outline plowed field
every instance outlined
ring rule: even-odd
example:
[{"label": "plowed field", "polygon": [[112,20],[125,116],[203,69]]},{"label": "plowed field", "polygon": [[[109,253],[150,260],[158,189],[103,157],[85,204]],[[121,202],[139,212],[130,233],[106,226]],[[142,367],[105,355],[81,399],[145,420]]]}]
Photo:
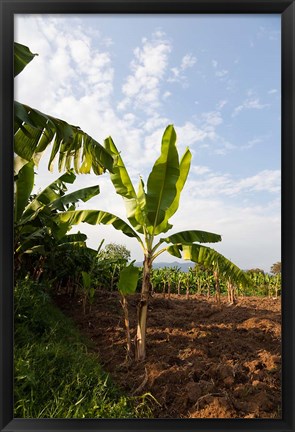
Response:
[{"label": "plowed field", "polygon": [[[56,302],[65,313],[73,319],[78,327],[93,343],[92,349],[98,353],[102,365],[116,383],[129,395],[138,395],[150,392],[158,402],[153,404],[154,418],[281,418],[281,308],[280,299],[249,297],[239,298],[237,305],[227,305],[225,298],[219,306],[213,300],[200,296],[193,296],[188,300],[172,294],[171,299],[163,298],[161,294],[155,294],[150,302],[148,320],[147,345],[147,357],[144,362],[124,364],[126,339],[122,309],[117,294],[104,291],[99,291],[96,296],[91,312],[83,315],[80,298],[70,300],[62,294],[56,297]],[[137,294],[129,298],[130,321],[132,332],[131,337],[135,336]]]}]

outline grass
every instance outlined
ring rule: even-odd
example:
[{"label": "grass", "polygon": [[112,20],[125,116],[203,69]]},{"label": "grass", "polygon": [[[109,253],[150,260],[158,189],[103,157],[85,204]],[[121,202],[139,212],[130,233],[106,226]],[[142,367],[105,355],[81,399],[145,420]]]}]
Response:
[{"label": "grass", "polygon": [[151,401],[147,395],[136,398],[127,397],[118,390],[109,377],[102,369],[96,356],[87,352],[87,341],[83,340],[71,321],[66,317],[52,303],[45,289],[27,279],[16,284],[15,291],[15,322],[14,363],[15,373],[14,402],[15,417],[22,418],[140,418],[152,416]]}]

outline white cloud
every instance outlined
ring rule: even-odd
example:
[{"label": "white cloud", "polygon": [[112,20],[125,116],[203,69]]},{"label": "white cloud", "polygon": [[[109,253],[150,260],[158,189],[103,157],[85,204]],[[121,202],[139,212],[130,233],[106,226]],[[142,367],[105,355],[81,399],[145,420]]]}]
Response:
[{"label": "white cloud", "polygon": [[197,179],[189,181],[190,195],[195,198],[212,198],[215,196],[227,196],[232,197],[241,194],[259,192],[274,194],[280,192],[281,184],[281,174],[279,170],[263,170],[255,175],[241,179],[236,179],[232,176],[228,174],[220,174],[207,171],[204,172],[204,178]]},{"label": "white cloud", "polygon": [[232,117],[234,117],[238,115],[241,111],[246,110],[253,110],[251,109],[261,110],[269,107],[271,105],[261,103],[260,99],[257,97],[250,97],[252,98],[247,98],[247,99],[243,101],[243,103],[235,108],[232,114]]},{"label": "white cloud", "polygon": [[183,144],[183,146],[191,146],[198,142],[202,142],[208,135],[207,132],[202,129],[199,128],[194,124],[190,122],[186,122],[183,126],[177,126],[177,128],[178,142],[184,143]]},{"label": "white cloud", "polygon": [[155,114],[155,115],[146,119],[142,125],[143,129],[148,133],[155,131],[155,129],[161,129],[163,134],[164,129],[168,124],[169,123],[169,119],[165,118]]},{"label": "white cloud", "polygon": [[191,54],[187,54],[182,58],[181,65],[181,69],[184,70],[191,67],[196,63],[197,59]]},{"label": "white cloud", "polygon": [[88,41],[79,39],[81,40],[74,39],[68,43],[70,49],[71,55],[74,60],[78,65],[79,63],[83,65],[88,63],[90,59],[90,52],[89,39]]},{"label": "white cloud", "polygon": [[[200,126],[195,126],[198,130],[198,134],[201,138],[198,147],[202,149],[207,149],[209,154],[215,154],[223,156],[227,154],[231,151],[238,148],[226,139],[218,132],[218,128],[223,122],[223,118],[220,111],[211,111],[209,112],[205,112],[200,115],[196,119],[196,121],[200,121]],[[228,101],[221,101],[222,103],[218,106],[224,106]]]},{"label": "white cloud", "polygon": [[[81,104],[88,111],[102,110],[106,108],[113,89],[113,76],[114,72],[111,63],[111,57],[109,52],[98,48],[91,39],[93,35],[92,29],[84,28],[76,24],[77,19],[73,18],[69,19],[58,17],[31,16],[27,25],[19,25],[18,37],[21,42],[28,45],[34,51],[38,52],[39,56],[25,70],[16,81],[16,95],[19,99],[40,109],[49,112],[53,115],[60,116],[71,123],[78,123],[81,117],[81,107],[77,110],[77,104]],[[20,18],[20,22],[26,22],[26,18]],[[17,86],[19,81],[21,85]]]},{"label": "white cloud", "polygon": [[203,113],[202,116],[206,124],[206,126],[216,126],[220,125],[223,121],[221,115],[221,113],[217,111],[213,111],[211,112]]},{"label": "white cloud", "polygon": [[[211,62],[212,66],[214,70],[214,74],[220,82],[224,83],[225,87],[225,89],[231,92],[235,90],[235,82],[229,75],[229,70],[224,68],[221,68],[218,61],[214,59]],[[219,109],[223,108],[221,107],[222,108],[217,108]]]},{"label": "white cloud", "polygon": [[181,83],[184,88],[188,87],[188,82],[187,77],[184,73],[185,70],[192,67],[197,61],[196,57],[195,57],[191,54],[186,54],[182,59],[179,67],[174,67],[169,70],[173,74],[168,77],[167,81],[170,83]]},{"label": "white cloud", "polygon": [[239,191],[246,189],[252,191],[261,191],[271,193],[279,193],[281,189],[281,174],[280,170],[263,170],[263,171],[254,176],[249,177],[238,182]]},{"label": "white cloud", "polygon": [[124,109],[132,103],[134,107],[144,111],[148,114],[152,114],[160,105],[160,85],[164,77],[168,63],[168,56],[172,49],[170,42],[163,38],[163,33],[155,32],[151,40],[144,38],[141,47],[136,47],[134,51],[134,59],[131,63],[130,67],[132,72],[127,78],[125,83],[121,89],[126,98],[121,101],[119,108]]},{"label": "white cloud", "polygon": [[165,100],[169,98],[172,94],[171,92],[167,91],[163,94],[163,100]]},{"label": "white cloud", "polygon": [[221,100],[217,103],[216,107],[218,110],[222,109],[228,102],[227,100]]},{"label": "white cloud", "polygon": [[199,176],[210,173],[211,172],[210,168],[209,168],[206,166],[193,165],[191,168],[191,172],[194,174]]},{"label": "white cloud", "polygon": [[215,139],[217,145],[214,149],[213,147],[213,153],[218,155],[222,155],[223,156],[227,154],[233,150],[237,148],[237,146],[232,144],[222,137],[217,135]]},{"label": "white cloud", "polygon": [[226,76],[229,72],[229,71],[224,69],[222,70],[216,71],[215,75],[218,77],[222,78],[222,77]]},{"label": "white cloud", "polygon": [[165,38],[166,35],[164,31],[160,30],[155,30],[157,31],[154,31],[153,35],[158,38]]},{"label": "white cloud", "polygon": [[261,138],[254,138],[250,140],[247,143],[247,144],[241,146],[240,149],[243,150],[247,150],[252,148],[258,144],[262,143],[263,141],[263,139]]},{"label": "white cloud", "polygon": [[276,89],[270,89],[268,92],[268,94],[275,94],[279,91]]},{"label": "white cloud", "polygon": [[271,41],[276,41],[280,39],[281,32],[279,30],[275,30],[271,28],[268,28],[264,26],[260,26],[257,35],[257,39],[261,39],[266,38]]}]

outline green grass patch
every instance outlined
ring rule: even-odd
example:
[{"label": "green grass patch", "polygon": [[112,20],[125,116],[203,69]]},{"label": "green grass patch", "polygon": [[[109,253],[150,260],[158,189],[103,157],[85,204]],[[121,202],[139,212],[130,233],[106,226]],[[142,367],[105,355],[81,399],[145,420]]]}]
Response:
[{"label": "green grass patch", "polygon": [[25,280],[16,284],[15,291],[15,326],[14,359],[15,378],[14,397],[14,416],[20,418],[135,418],[152,417],[152,400],[148,394],[139,398],[132,398],[122,394],[101,367],[97,356],[87,352],[87,341],[83,340],[71,321],[57,308],[53,305],[45,289],[29,280]]}]

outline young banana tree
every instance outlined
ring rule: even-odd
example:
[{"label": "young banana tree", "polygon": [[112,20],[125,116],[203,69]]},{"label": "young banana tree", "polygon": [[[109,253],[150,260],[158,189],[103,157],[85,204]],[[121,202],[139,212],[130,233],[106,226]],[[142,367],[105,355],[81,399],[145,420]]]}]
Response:
[{"label": "young banana tree", "polygon": [[132,294],[136,291],[139,274],[139,268],[134,266],[134,261],[127,266],[121,270],[118,284],[118,288],[121,299],[121,304],[124,314],[124,320],[126,332],[127,349],[126,354],[126,360],[127,362],[131,360],[131,343],[130,328],[128,308],[128,304],[127,295]]},{"label": "young banana tree", "polygon": [[169,125],[163,134],[160,157],[156,161],[148,178],[146,187],[141,177],[137,192],[136,192],[120,154],[110,136],[105,141],[105,145],[115,160],[113,172],[109,175],[117,193],[121,195],[125,203],[127,216],[130,225],[123,220],[112,214],[102,210],[67,211],[57,216],[62,222],[66,222],[72,225],[84,222],[91,224],[111,224],[128,236],[136,239],[142,247],[144,259],[143,264],[143,275],[140,301],[138,307],[138,315],[137,332],[135,340],[135,354],[137,360],[144,360],[146,355],[146,338],[148,305],[151,287],[151,272],[153,261],[161,254],[166,251],[173,255],[199,263],[216,261],[216,259],[223,262],[223,266],[233,279],[238,280],[243,283],[247,283],[247,278],[240,269],[213,249],[201,245],[198,243],[212,243],[221,241],[221,235],[204,231],[194,230],[182,231],[159,239],[155,238],[173,227],[168,221],[178,209],[181,192],[186,182],[190,167],[191,159],[191,151],[187,148],[179,161],[176,143],[176,135],[173,125]]}]

